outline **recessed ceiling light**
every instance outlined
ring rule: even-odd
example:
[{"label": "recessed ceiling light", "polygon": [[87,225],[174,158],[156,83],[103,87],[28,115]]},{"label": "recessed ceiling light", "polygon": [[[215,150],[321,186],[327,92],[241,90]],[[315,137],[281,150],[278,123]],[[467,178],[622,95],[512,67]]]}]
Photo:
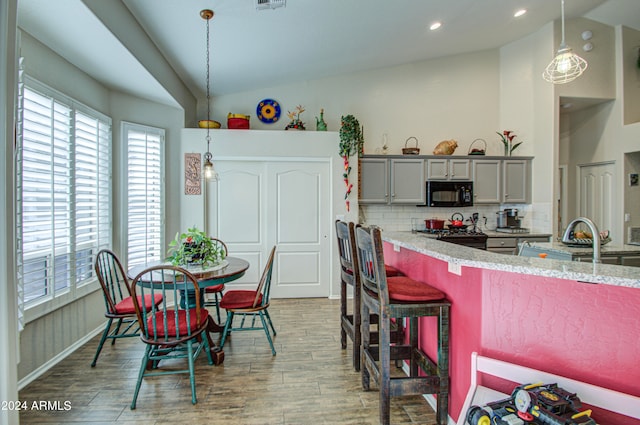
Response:
[{"label": "recessed ceiling light", "polygon": [[514,13],[514,17],[518,18],[526,14],[527,12],[527,10],[525,9],[520,9]]},{"label": "recessed ceiling light", "polygon": [[441,22],[435,22],[430,26],[430,30],[436,30],[440,28],[442,24]]}]

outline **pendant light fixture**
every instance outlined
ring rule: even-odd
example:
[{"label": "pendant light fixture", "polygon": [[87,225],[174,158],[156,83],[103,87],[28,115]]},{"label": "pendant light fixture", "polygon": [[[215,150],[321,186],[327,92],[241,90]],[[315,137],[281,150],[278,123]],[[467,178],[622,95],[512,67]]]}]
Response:
[{"label": "pendant light fixture", "polygon": [[573,53],[572,49],[566,45],[565,40],[564,0],[561,0],[562,41],[555,57],[546,68],[542,75],[545,80],[554,84],[562,84],[570,82],[574,80],[582,74],[587,69],[587,62],[579,56]]},{"label": "pendant light fixture", "polygon": [[[207,123],[210,124],[210,20],[214,17],[214,12],[209,9],[200,10],[200,15],[206,22],[206,88],[207,110]],[[211,140],[210,133],[210,125],[207,125],[206,141],[207,143],[207,150],[204,155],[203,174],[205,179],[211,181],[217,181],[219,178],[218,174],[215,170],[212,161],[212,155],[210,151],[210,144]]]}]

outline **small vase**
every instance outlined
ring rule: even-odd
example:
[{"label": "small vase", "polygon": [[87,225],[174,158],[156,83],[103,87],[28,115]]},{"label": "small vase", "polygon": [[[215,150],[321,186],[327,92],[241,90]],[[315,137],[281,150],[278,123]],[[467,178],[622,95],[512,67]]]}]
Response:
[{"label": "small vase", "polygon": [[510,152],[508,145],[505,145],[504,148],[504,156],[509,156],[511,155]]}]

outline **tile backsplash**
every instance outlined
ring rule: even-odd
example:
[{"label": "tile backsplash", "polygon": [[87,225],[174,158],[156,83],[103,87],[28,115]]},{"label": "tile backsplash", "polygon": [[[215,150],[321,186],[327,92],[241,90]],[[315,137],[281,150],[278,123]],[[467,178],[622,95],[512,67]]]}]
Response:
[{"label": "tile backsplash", "polygon": [[478,205],[473,207],[457,208],[437,208],[419,207],[408,205],[360,205],[359,221],[364,224],[376,225],[387,231],[412,231],[412,225],[418,225],[418,230],[425,228],[424,220],[428,218],[450,219],[453,213],[459,212],[464,216],[465,224],[470,224],[466,220],[475,212],[479,213],[479,227],[484,230],[495,230],[497,223],[497,211],[507,208],[517,208],[522,221],[521,226],[536,232],[550,233],[552,229],[550,221],[550,210],[543,205],[519,204],[505,205]]}]

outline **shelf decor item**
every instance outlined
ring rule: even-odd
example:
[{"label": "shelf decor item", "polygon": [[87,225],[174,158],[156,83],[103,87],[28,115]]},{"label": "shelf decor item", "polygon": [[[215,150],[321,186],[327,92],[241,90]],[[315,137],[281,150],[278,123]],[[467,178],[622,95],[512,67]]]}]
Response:
[{"label": "shelf decor item", "polygon": [[[412,136],[405,141],[405,146],[402,150],[403,155],[417,155],[420,153],[420,149],[418,147],[418,140],[416,137]],[[412,138],[415,142],[415,147],[407,147],[407,145]]]},{"label": "shelf decor item", "polygon": [[349,157],[355,155],[361,156],[363,152],[363,146],[364,142],[363,133],[363,129],[356,118],[353,115],[341,116],[341,127],[339,133],[340,140],[339,147],[339,155],[343,158],[344,164],[343,178],[346,190],[344,198],[347,212],[350,212],[350,202],[348,198],[352,190],[353,184],[349,182],[349,176],[351,169],[349,162]]},{"label": "shelf decor item", "polygon": [[288,111],[287,115],[291,121],[285,128],[285,130],[306,130],[304,123],[300,118],[301,113],[305,111],[304,107],[302,105],[298,105],[294,111]]},{"label": "shelf decor item", "polygon": [[319,131],[327,131],[327,125],[325,121],[323,116],[324,114],[324,109],[320,109],[320,118],[316,117],[316,130]]},{"label": "shelf decor item", "polygon": [[175,266],[182,266],[199,265],[203,267],[214,266],[224,260],[225,253],[221,246],[217,244],[203,231],[194,226],[183,233],[176,233],[175,239],[170,242],[166,260]]},{"label": "shelf decor item", "polygon": [[228,129],[241,129],[248,130],[250,127],[250,116],[248,115],[236,113],[228,113],[227,121],[227,125]]},{"label": "shelf decor item", "polygon": [[281,111],[280,104],[276,101],[272,99],[264,99],[257,104],[256,112],[257,116],[260,121],[267,124],[271,124],[276,122],[280,119]]},{"label": "shelf decor item", "polygon": [[[486,141],[483,139],[479,138],[474,140],[471,144],[469,148],[468,155],[485,155],[486,151],[486,146],[487,148]],[[480,142],[479,145],[475,143]],[[476,146],[481,146],[479,147]]]},{"label": "shelf decor item", "polygon": [[517,136],[513,131],[508,130],[504,130],[502,133],[496,132],[501,138],[501,142],[503,143],[504,149],[504,156],[511,156],[514,150],[522,144],[522,141],[514,144],[513,141]]},{"label": "shelf decor item", "polygon": [[458,146],[457,141],[452,139],[450,140],[445,140],[440,142],[434,149],[433,154],[436,155],[452,155],[455,151]]}]

